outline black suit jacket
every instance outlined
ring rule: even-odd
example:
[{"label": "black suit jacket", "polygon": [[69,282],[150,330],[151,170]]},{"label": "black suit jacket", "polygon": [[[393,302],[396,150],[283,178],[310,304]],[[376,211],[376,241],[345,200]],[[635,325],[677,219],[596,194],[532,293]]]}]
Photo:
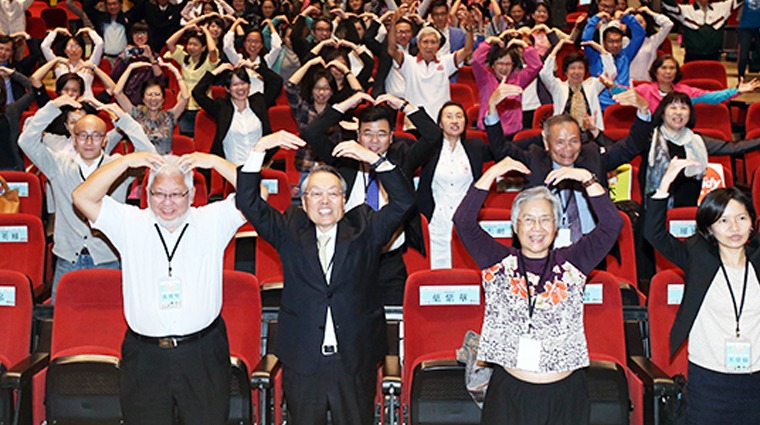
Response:
[{"label": "black suit jacket", "polygon": [[[645,218],[644,235],[649,242],[670,261],[685,271],[685,288],[682,301],[677,313],[670,335],[670,352],[672,357],[688,337],[706,294],[720,266],[720,260],[718,247],[698,234],[684,241],[680,241],[671,235],[666,227],[666,216],[668,199],[655,199],[649,198]],[[749,240],[746,249],[747,257],[758,276],[760,276],[760,235],[756,234]],[[755,332],[758,330],[746,330],[746,332]]]},{"label": "black suit jacket", "polygon": [[338,350],[351,373],[372,371],[387,352],[387,342],[384,314],[377,277],[382,248],[388,242],[398,225],[414,204],[414,192],[398,166],[391,171],[378,173],[379,178],[391,197],[389,203],[378,212],[365,205],[352,209],[339,221],[330,284],[325,281],[318,255],[315,225],[300,207],[290,207],[283,215],[259,197],[260,173],[238,172],[236,204],[261,236],[278,251],[283,265],[284,285],[278,319],[279,333],[275,353],[283,364],[301,374],[313,374],[314,362],[320,358],[327,307],[331,307],[338,343]]},{"label": "black suit jacket", "polygon": [[[339,122],[344,115],[331,106],[312,121],[300,136],[308,143],[317,159],[336,167],[344,178],[348,186],[348,194],[352,191],[361,165],[358,161],[346,158],[338,158],[331,156],[335,145],[327,136],[327,130]],[[420,120],[417,128],[422,136],[419,140],[410,145],[398,140],[392,142],[386,155],[390,161],[400,167],[410,183],[417,169],[430,158],[436,143],[441,137],[441,129],[431,120]],[[404,223],[405,236],[409,245],[424,255],[426,254],[418,210],[414,208]],[[408,116],[411,118],[420,114],[427,115],[422,108]]]},{"label": "black suit jacket", "polygon": [[[607,173],[626,163],[647,150],[649,143],[649,136],[651,129],[651,123],[643,121],[637,117],[631,129],[631,133],[624,139],[607,147],[603,147],[593,142],[582,145],[580,153],[574,164],[580,168],[584,168],[594,173],[604,187],[608,187]],[[552,170],[552,162],[549,152],[543,147],[543,143],[531,143],[527,149],[520,148],[520,144],[506,140],[499,122],[494,125],[487,125],[486,129],[491,147],[497,161],[509,156],[523,163],[531,170],[531,174],[526,175],[527,187],[542,186],[546,177]]]},{"label": "black suit jacket", "polygon": [[[206,93],[213,83],[215,78],[211,72],[207,72],[196,85],[192,91],[193,96],[196,101],[206,113],[213,117],[216,122],[216,131],[211,149],[211,153],[224,157],[223,147],[222,143],[230,127],[234,114],[234,107],[230,99],[226,97],[222,98],[209,98]],[[268,114],[265,96],[260,93],[256,93],[248,97],[250,107],[256,116],[261,120],[262,126],[262,136],[270,134],[272,132]],[[267,157],[268,159],[273,156],[275,151],[269,151]],[[273,73],[268,67],[264,66],[260,70],[266,69]],[[271,85],[265,84],[265,90]],[[281,88],[277,87],[278,93]]]},{"label": "black suit jacket", "polygon": [[[96,6],[99,0],[84,0],[82,5],[84,11],[92,22],[98,34],[102,37],[104,34],[104,25],[111,22],[110,14],[106,12],[98,10]],[[132,8],[126,12],[120,11],[116,18],[116,22],[122,24],[127,32],[137,22],[143,18],[143,13],[146,1],[144,0],[134,0]]]}]

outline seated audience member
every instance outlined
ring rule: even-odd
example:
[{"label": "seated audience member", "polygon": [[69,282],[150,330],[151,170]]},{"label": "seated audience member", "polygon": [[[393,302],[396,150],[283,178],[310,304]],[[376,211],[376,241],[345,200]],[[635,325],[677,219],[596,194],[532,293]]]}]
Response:
[{"label": "seated audience member", "polygon": [[103,0],[104,10],[98,9],[98,4],[101,0],[83,0],[82,5],[83,9],[98,34],[103,40],[103,56],[112,63],[118,55],[122,53],[125,47],[128,43],[127,35],[131,26],[143,18],[143,12],[146,1],[138,0],[133,2],[134,6],[127,11],[123,11],[123,0]]},{"label": "seated audience member", "polygon": [[[393,59],[388,52],[387,37],[379,42],[378,39],[381,29],[385,29],[383,20],[373,20],[365,34],[364,41],[367,46],[378,59],[378,67],[375,76],[375,82],[372,89],[372,93],[377,95],[388,93],[398,97],[405,97],[406,83],[398,68],[393,65]],[[395,31],[397,49],[414,57],[418,52],[417,46],[414,40],[415,33],[413,23],[405,18],[400,18],[394,23],[389,23],[390,30]],[[394,12],[387,12],[388,20]]]},{"label": "seated audience member", "polygon": [[[267,111],[267,107],[264,97],[261,93],[250,94],[250,78],[248,72],[243,68],[235,68],[230,64],[223,64],[212,71],[207,72],[193,90],[193,96],[206,113],[216,120],[216,131],[210,153],[216,154],[239,166],[245,162],[252,148],[261,138],[272,132]],[[227,92],[227,97],[212,99],[206,95],[214,81],[216,77],[220,79],[218,84],[224,86]]]},{"label": "seated audience member", "polygon": [[[424,106],[430,115],[437,116],[443,104],[451,99],[449,77],[455,73],[473,51],[473,35],[468,16],[468,21],[465,26],[466,34],[465,46],[454,53],[448,53],[438,58],[437,54],[441,41],[441,37],[437,30],[429,27],[421,29],[417,36],[419,52],[416,58],[398,49],[395,30],[388,33],[388,51],[405,80],[406,88],[406,98],[411,103],[417,106]],[[393,25],[408,11],[408,7],[402,4],[393,15]]]},{"label": "seated audience member", "polygon": [[[623,225],[622,219],[603,186],[597,181],[593,172],[582,168],[560,167],[545,175],[541,186],[524,190],[514,200],[511,211],[515,238],[520,241],[520,248],[508,247],[494,240],[478,223],[478,213],[497,177],[511,171],[527,174],[536,173],[523,164],[507,157],[486,171],[470,189],[454,215],[454,223],[460,240],[483,273],[483,285],[486,305],[477,360],[494,365],[482,411],[481,424],[487,425],[525,423],[524,418],[530,417],[529,423],[590,424],[590,407],[584,369],[589,365],[589,356],[583,324],[584,288],[587,276],[598,263],[603,260],[615,243]],[[544,186],[556,187],[562,185],[580,186],[600,224],[570,247],[556,248],[561,219],[562,201]],[[559,128],[549,128],[549,137],[553,138]]]},{"label": "seated audience member", "polygon": [[182,3],[172,0],[155,0],[155,2],[147,1],[143,3],[144,10],[143,16],[148,26],[148,42],[151,46],[152,52],[160,52],[163,47],[166,46],[166,42],[170,36],[180,29],[181,23],[181,12],[183,8]]},{"label": "seated audience member", "polygon": [[[66,28],[59,27],[49,33],[40,46],[43,55],[46,61],[51,61],[60,56],[65,60],[58,62],[53,70],[56,78],[66,73],[74,72],[80,75],[85,83],[85,95],[93,97],[92,86],[94,74],[91,70],[84,67],[84,63],[91,63],[95,68],[99,65],[103,50],[103,40],[95,31],[89,28],[82,28],[73,37]],[[88,59],[84,59],[85,44],[82,33],[87,33],[93,42],[92,53]]]},{"label": "seated audience member", "polygon": [[[24,162],[18,147],[19,127],[19,120],[22,113],[31,105],[34,100],[34,93],[29,79],[17,71],[0,65],[0,77],[3,81],[0,84],[0,170],[24,170]],[[7,86],[10,79],[26,89],[26,93],[11,102],[6,101],[8,95]]]},{"label": "seated audience member", "polygon": [[[376,211],[388,203],[389,194],[378,180],[377,175],[357,160],[339,157],[335,153],[339,142],[328,136],[328,129],[338,124],[348,111],[352,110],[362,102],[379,103],[387,102],[394,110],[372,105],[367,107],[359,115],[359,127],[357,131],[357,139],[360,145],[378,155],[391,161],[403,170],[410,182],[415,170],[428,161],[440,136],[440,131],[424,111],[389,94],[382,95],[373,101],[370,95],[361,92],[340,103],[334,104],[314,119],[302,133],[302,137],[309,145],[316,159],[336,167],[347,183],[345,210],[349,210],[366,203]],[[415,209],[403,223],[403,232],[399,232],[383,250],[379,271],[378,282],[382,290],[382,299],[384,305],[401,305],[403,301],[404,287],[407,275],[402,255],[407,247],[415,249],[424,255],[425,251],[419,214]],[[393,139],[391,122],[396,110],[402,110],[416,123],[423,137],[410,145],[402,141]]]},{"label": "seated audience member", "polygon": [[302,208],[292,207],[282,214],[260,198],[261,165],[267,149],[278,147],[291,149],[304,143],[298,139],[273,142],[262,139],[254,148],[250,158],[238,173],[237,205],[261,237],[277,250],[283,263],[284,286],[278,324],[280,331],[275,353],[282,364],[283,391],[288,400],[288,420],[295,425],[325,423],[329,410],[333,423],[369,424],[373,422],[378,363],[387,351],[387,337],[379,276],[382,251],[414,204],[414,191],[400,167],[352,140],[335,146],[334,156],[360,162],[374,171],[389,195],[389,203],[376,212],[364,204],[346,212],[347,185],[337,170],[328,166],[315,167],[302,184]]},{"label": "seated audience member", "polygon": [[[212,70],[220,63],[218,49],[207,27],[197,27],[193,22],[180,29],[167,40],[168,51],[163,57],[167,59],[171,59],[180,64],[183,78],[189,90],[193,90],[195,86],[205,73]],[[195,117],[200,107],[195,100],[191,98],[184,113],[180,119],[180,131],[182,135],[194,136]],[[187,39],[185,47],[176,45],[184,35]]]},{"label": "seated audience member", "polygon": [[743,3],[738,0],[711,1],[707,0],[697,0],[693,3],[682,4],[673,0],[663,0],[662,5],[665,12],[681,24],[681,34],[683,38],[682,44],[685,49],[684,63],[696,60],[720,60],[723,41],[724,28],[731,14]]},{"label": "seated audience member", "polygon": [[188,0],[181,12],[181,25],[188,25],[194,20],[201,17],[205,17],[210,14],[216,13],[222,15],[234,15],[235,11],[233,7],[223,0]]},{"label": "seated audience member", "polygon": [[133,63],[138,62],[150,63],[151,67],[139,67],[139,69],[132,68],[131,78],[126,81],[126,85],[123,88],[122,93],[126,95],[133,104],[138,104],[142,99],[141,93],[143,84],[150,79],[157,79],[163,81],[165,78],[161,65],[158,63],[159,55],[154,53],[148,42],[148,26],[144,21],[140,21],[131,27],[129,33],[132,44],[127,45],[122,53],[115,59],[115,63],[113,67],[112,79],[118,81],[125,72],[128,66]]},{"label": "seated audience member", "polygon": [[[491,148],[497,159],[508,156],[526,165],[532,172],[526,176],[526,188],[543,185],[547,176],[555,170],[562,167],[574,167],[587,169],[597,177],[603,186],[607,187],[607,173],[641,155],[648,147],[651,117],[644,99],[632,90],[615,95],[620,104],[634,106],[638,109],[636,121],[631,129],[631,134],[622,140],[604,148],[593,142],[582,144],[580,127],[577,121],[569,114],[554,115],[544,122],[544,130],[541,136],[537,136],[535,141],[527,141],[523,144],[511,142],[506,142],[498,122],[495,105],[500,101],[501,91],[497,89],[489,102],[489,114],[484,118]],[[587,234],[597,226],[585,193],[576,186],[563,184],[555,186],[556,194],[561,200],[563,205],[561,222],[557,223],[557,228],[563,229],[557,240],[557,246],[566,246],[579,240],[581,236]],[[543,144],[535,143],[543,138]]]},{"label": "seated audience member", "polygon": [[[500,37],[489,37],[485,42],[481,43],[475,51],[472,61],[472,70],[478,86],[480,109],[479,108],[477,128],[484,130],[482,120],[485,116],[488,108],[488,100],[493,92],[500,83],[505,83],[524,89],[536,78],[541,67],[541,61],[534,48],[526,45],[524,41],[516,38],[506,42]],[[519,92],[513,97],[508,98],[498,105],[499,116],[505,135],[509,138],[522,129],[523,125],[522,119],[521,96]]]},{"label": "seated audience member", "polygon": [[668,36],[674,24],[667,16],[654,12],[646,6],[642,6],[634,13],[634,17],[646,32],[646,36],[639,51],[635,56],[630,65],[630,80],[650,80],[649,71],[652,64],[658,56],[658,48]]},{"label": "seated audience member", "polygon": [[[15,70],[28,77],[31,76],[33,69],[37,62],[40,56],[39,48],[33,49],[34,43],[29,43],[29,55],[20,60],[16,60],[13,56],[14,48],[14,40],[28,36],[25,32],[8,35],[0,34],[0,67],[4,67]],[[6,103],[11,103],[17,99],[22,97],[27,90],[25,87],[17,83],[11,79],[5,80],[7,96]]]},{"label": "seated audience member", "polygon": [[662,55],[653,62],[649,72],[652,82],[637,85],[635,90],[646,99],[650,106],[650,110],[654,111],[660,103],[665,95],[674,92],[679,92],[688,95],[693,103],[702,103],[717,104],[728,100],[740,94],[754,91],[760,84],[757,78],[745,83],[741,78],[738,87],[715,91],[710,91],[678,83],[682,78],[680,66],[675,58],[669,55]]},{"label": "seated audience member", "polygon": [[[106,123],[96,115],[85,115],[75,125],[73,131],[75,154],[67,150],[56,151],[41,143],[44,129],[60,114],[63,107],[82,108],[81,103],[66,95],[61,95],[39,110],[19,138],[19,146],[39,170],[45,175],[52,186],[56,209],[56,216],[53,236],[56,261],[51,299],[54,303],[58,281],[68,271],[92,268],[119,268],[119,261],[109,242],[100,234],[94,234],[86,221],[73,207],[71,195],[74,189],[101,166],[117,159],[118,155],[111,156],[104,149],[107,140],[122,138],[117,132],[118,128],[128,137],[138,151],[155,152],[140,125],[116,105],[103,105],[91,98],[87,101],[98,104],[100,110],[105,110],[114,116],[115,129],[106,135]],[[123,176],[110,192],[115,198],[124,200],[133,178]]]},{"label": "seated audience member", "polygon": [[[369,89],[374,65],[374,60],[370,54],[364,49],[352,42],[344,39],[335,40],[330,39],[319,43],[309,51],[305,58],[309,60],[316,56],[321,56],[328,65],[338,85],[339,91],[333,96],[337,96],[338,101],[346,100],[355,91],[363,91],[365,87]],[[361,63],[358,67],[359,71],[356,75],[351,71],[352,66],[351,59],[353,55],[357,55]]]},{"label": "seated audience member", "polygon": [[[539,74],[541,80],[551,95],[554,115],[563,114],[570,114],[581,126],[581,130],[587,130],[583,120],[587,115],[592,117],[595,127],[604,130],[603,116],[598,95],[607,88],[602,79],[594,76],[584,79],[589,66],[586,56],[580,53],[571,53],[564,58],[561,69],[568,80],[563,81],[556,77],[554,72],[557,54],[568,40],[561,40],[547,58]],[[587,41],[586,45],[593,49],[599,49],[602,53],[600,58],[604,66],[603,73],[609,76],[616,75],[616,68],[612,56],[597,43]]]},{"label": "seated audience member", "polygon": [[[0,15],[0,34],[9,35],[17,34],[26,31],[26,17],[27,9],[33,4],[33,0],[10,0],[1,4],[0,9],[2,12]],[[14,59],[21,60],[24,55],[24,39],[14,39],[13,54]]]},{"label": "seated audience member", "polygon": [[431,5],[429,15],[433,28],[437,29],[441,35],[443,41],[440,45],[437,53],[441,56],[449,53],[453,53],[465,47],[466,33],[462,29],[449,25],[449,4],[444,0],[435,0]]},{"label": "seated audience member", "polygon": [[[616,76],[609,75],[616,84],[624,86],[630,84],[630,64],[639,51],[646,36],[646,32],[631,13],[622,14],[619,20],[614,20],[605,12],[601,12],[589,18],[582,35],[581,41],[594,41],[594,36],[598,24],[603,29],[599,30],[604,50],[612,55],[616,70]],[[598,76],[604,73],[604,67],[601,58],[602,53],[595,49],[583,49],[588,58],[591,75]],[[608,106],[614,103],[609,92],[603,91],[599,96],[599,100],[602,111]],[[626,25],[631,33],[631,41],[623,48],[623,32],[620,27],[621,23]],[[601,24],[603,20],[608,24],[605,29]]]},{"label": "seated audience member", "polygon": [[[320,16],[322,12],[321,8],[314,5],[310,5],[301,12],[294,20],[291,35],[292,48],[300,60],[302,66],[309,60],[307,55],[312,48],[323,41],[331,39],[333,29],[332,22],[328,19]],[[311,21],[310,26],[307,21]],[[309,42],[309,35],[311,39]]]},{"label": "seated audience member", "polygon": [[156,152],[162,155],[172,152],[172,139],[175,127],[185,109],[190,97],[190,93],[180,72],[170,63],[160,62],[160,66],[173,73],[178,83],[179,90],[175,105],[170,109],[164,109],[165,103],[165,97],[164,80],[154,79],[149,79],[143,82],[140,93],[141,101],[136,104],[122,91],[129,82],[134,71],[156,66],[145,62],[133,62],[126,69],[119,81],[114,91],[114,95],[119,105],[142,126],[143,130],[155,148]]},{"label": "seated audience member", "polygon": [[[249,69],[249,75],[253,77],[251,87],[251,94],[258,92],[264,92],[267,84],[276,87],[281,87],[283,83],[282,78],[279,78],[279,82],[273,79],[265,81],[264,77],[274,64],[280,55],[282,47],[282,41],[274,27],[270,29],[271,39],[271,46],[268,50],[265,46],[263,32],[255,27],[250,27],[244,32],[242,53],[238,53],[235,47],[235,40],[236,32],[245,22],[238,18],[223,37],[223,49],[230,63],[236,66],[242,61]],[[273,27],[271,21],[266,22]],[[258,67],[255,71],[251,68]],[[274,103],[268,104],[270,107]],[[272,72],[275,76],[278,74]]]}]

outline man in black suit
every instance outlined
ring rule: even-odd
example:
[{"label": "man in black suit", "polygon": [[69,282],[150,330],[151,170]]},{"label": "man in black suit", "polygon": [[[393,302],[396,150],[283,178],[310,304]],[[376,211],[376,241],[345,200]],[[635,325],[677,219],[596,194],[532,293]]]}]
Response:
[{"label": "man in black suit", "polygon": [[237,206],[257,230],[259,235],[278,250],[283,266],[284,286],[278,320],[279,334],[275,353],[283,365],[283,389],[288,402],[289,420],[294,424],[325,424],[327,411],[332,412],[332,423],[337,425],[372,424],[377,362],[386,354],[385,320],[377,277],[382,249],[415,202],[414,192],[400,169],[386,159],[353,141],[348,141],[335,146],[333,153],[336,158],[349,158],[367,164],[375,171],[390,195],[390,202],[377,212],[364,205],[344,213],[347,186],[336,169],[328,166],[315,167],[302,184],[302,208],[292,207],[282,214],[261,199],[259,186],[261,179],[260,169],[266,150],[278,147],[292,149],[305,145],[302,140],[292,137],[262,139],[254,147],[249,159],[238,173]]},{"label": "man in black suit", "polygon": [[[381,185],[373,184],[373,175],[362,162],[351,158],[339,158],[335,154],[336,145],[326,136],[329,128],[337,124],[347,111],[351,110],[364,101],[372,103],[386,103],[394,109],[402,110],[412,119],[425,111],[389,94],[382,95],[376,100],[366,93],[358,92],[348,99],[325,110],[300,135],[309,144],[317,159],[337,168],[347,183],[347,211],[366,202],[375,209],[385,204],[385,199],[390,192]],[[416,170],[430,158],[436,145],[441,139],[441,129],[431,120],[414,120],[422,137],[410,145],[403,141],[393,140],[388,108],[371,105],[359,113],[358,142],[364,147],[389,160],[400,167],[410,182]],[[382,300],[385,305],[402,305],[404,290],[407,273],[402,254],[408,246],[426,255],[419,211],[415,208],[404,222],[403,233],[399,233],[384,250],[380,265],[378,280],[382,290]]]}]

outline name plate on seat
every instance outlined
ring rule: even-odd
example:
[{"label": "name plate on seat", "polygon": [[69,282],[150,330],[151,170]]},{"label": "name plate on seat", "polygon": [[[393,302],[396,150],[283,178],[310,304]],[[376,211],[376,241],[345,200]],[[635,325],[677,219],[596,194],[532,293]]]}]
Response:
[{"label": "name plate on seat", "polygon": [[479,222],[481,228],[487,232],[491,237],[496,238],[512,238],[513,234],[511,221],[505,220],[484,220]]},{"label": "name plate on seat", "polygon": [[27,226],[0,226],[0,243],[7,243],[20,242],[18,243],[28,242],[28,231]]},{"label": "name plate on seat", "polygon": [[677,238],[687,238],[693,236],[696,232],[696,228],[697,228],[695,220],[674,220],[670,222],[669,227],[669,231],[671,235]]},{"label": "name plate on seat", "polygon": [[263,179],[262,178],[261,183],[267,190],[270,194],[278,194],[279,190],[278,180],[276,179]]},{"label": "name plate on seat", "polygon": [[684,289],[684,284],[669,284],[667,287],[667,305],[680,305],[683,297]]},{"label": "name plate on seat", "polygon": [[584,288],[584,304],[603,304],[603,285],[600,283],[587,283]]},{"label": "name plate on seat", "polygon": [[423,286],[419,288],[420,306],[441,305],[479,305],[481,301],[480,298],[480,286],[476,285],[470,285],[436,286],[433,285],[429,286]]},{"label": "name plate on seat", "polygon": [[16,305],[16,288],[12,286],[0,286],[0,306],[8,306],[12,307]]},{"label": "name plate on seat", "polygon": [[29,184],[26,182],[8,182],[8,185],[11,190],[17,190],[18,192],[19,197],[28,197],[29,195]]}]

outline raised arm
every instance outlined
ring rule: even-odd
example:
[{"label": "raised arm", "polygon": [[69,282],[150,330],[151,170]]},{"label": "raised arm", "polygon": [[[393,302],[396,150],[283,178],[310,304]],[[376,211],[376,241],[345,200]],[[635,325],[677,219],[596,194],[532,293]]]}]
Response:
[{"label": "raised arm", "polygon": [[293,73],[289,79],[288,82],[295,85],[299,85],[301,81],[312,66],[319,65],[326,66],[324,59],[319,56],[316,56],[304,64]]},{"label": "raised arm", "polygon": [[104,40],[94,29],[85,27],[80,29],[77,33],[87,32],[89,36],[93,43],[93,47],[92,52],[88,60],[96,66],[98,66],[102,58],[104,50]]},{"label": "raised arm", "polygon": [[134,106],[128,96],[124,93],[124,89],[131,76],[132,71],[137,68],[149,67],[151,64],[144,62],[131,62],[122,74],[113,90],[113,95],[120,106],[130,115]]},{"label": "raised arm", "polygon": [[396,25],[401,16],[408,12],[408,5],[402,4],[394,13],[392,16],[391,23],[387,35],[387,45],[388,53],[399,67],[403,64],[404,58],[404,54],[398,47],[396,39]]},{"label": "raised arm", "polygon": [[247,22],[242,18],[238,18],[232,25],[228,31],[224,35],[222,39],[223,45],[223,51],[232,65],[236,65],[243,57],[235,48],[234,44],[235,36],[235,29],[243,22]]},{"label": "raised arm", "polygon": [[40,48],[44,58],[49,61],[53,60],[57,56],[52,49],[52,45],[58,34],[65,34],[70,35],[67,29],[59,27],[50,31],[43,40],[40,45]]},{"label": "raised arm", "polygon": [[219,58],[219,51],[216,42],[210,32],[207,26],[201,26],[202,30],[205,36],[206,40],[208,54],[207,59],[210,63],[214,63],[218,62]]},{"label": "raised arm", "polygon": [[186,171],[198,168],[201,169],[211,169],[218,173],[234,187],[237,187],[237,174],[236,165],[216,155],[199,152],[187,153],[180,158],[179,164],[182,169]]},{"label": "raised arm", "polygon": [[468,57],[473,53],[474,47],[474,37],[472,23],[472,19],[469,11],[466,15],[466,20],[465,24],[463,28],[465,32],[465,42],[464,47],[460,49],[455,52],[455,60],[457,67],[463,65]]}]

